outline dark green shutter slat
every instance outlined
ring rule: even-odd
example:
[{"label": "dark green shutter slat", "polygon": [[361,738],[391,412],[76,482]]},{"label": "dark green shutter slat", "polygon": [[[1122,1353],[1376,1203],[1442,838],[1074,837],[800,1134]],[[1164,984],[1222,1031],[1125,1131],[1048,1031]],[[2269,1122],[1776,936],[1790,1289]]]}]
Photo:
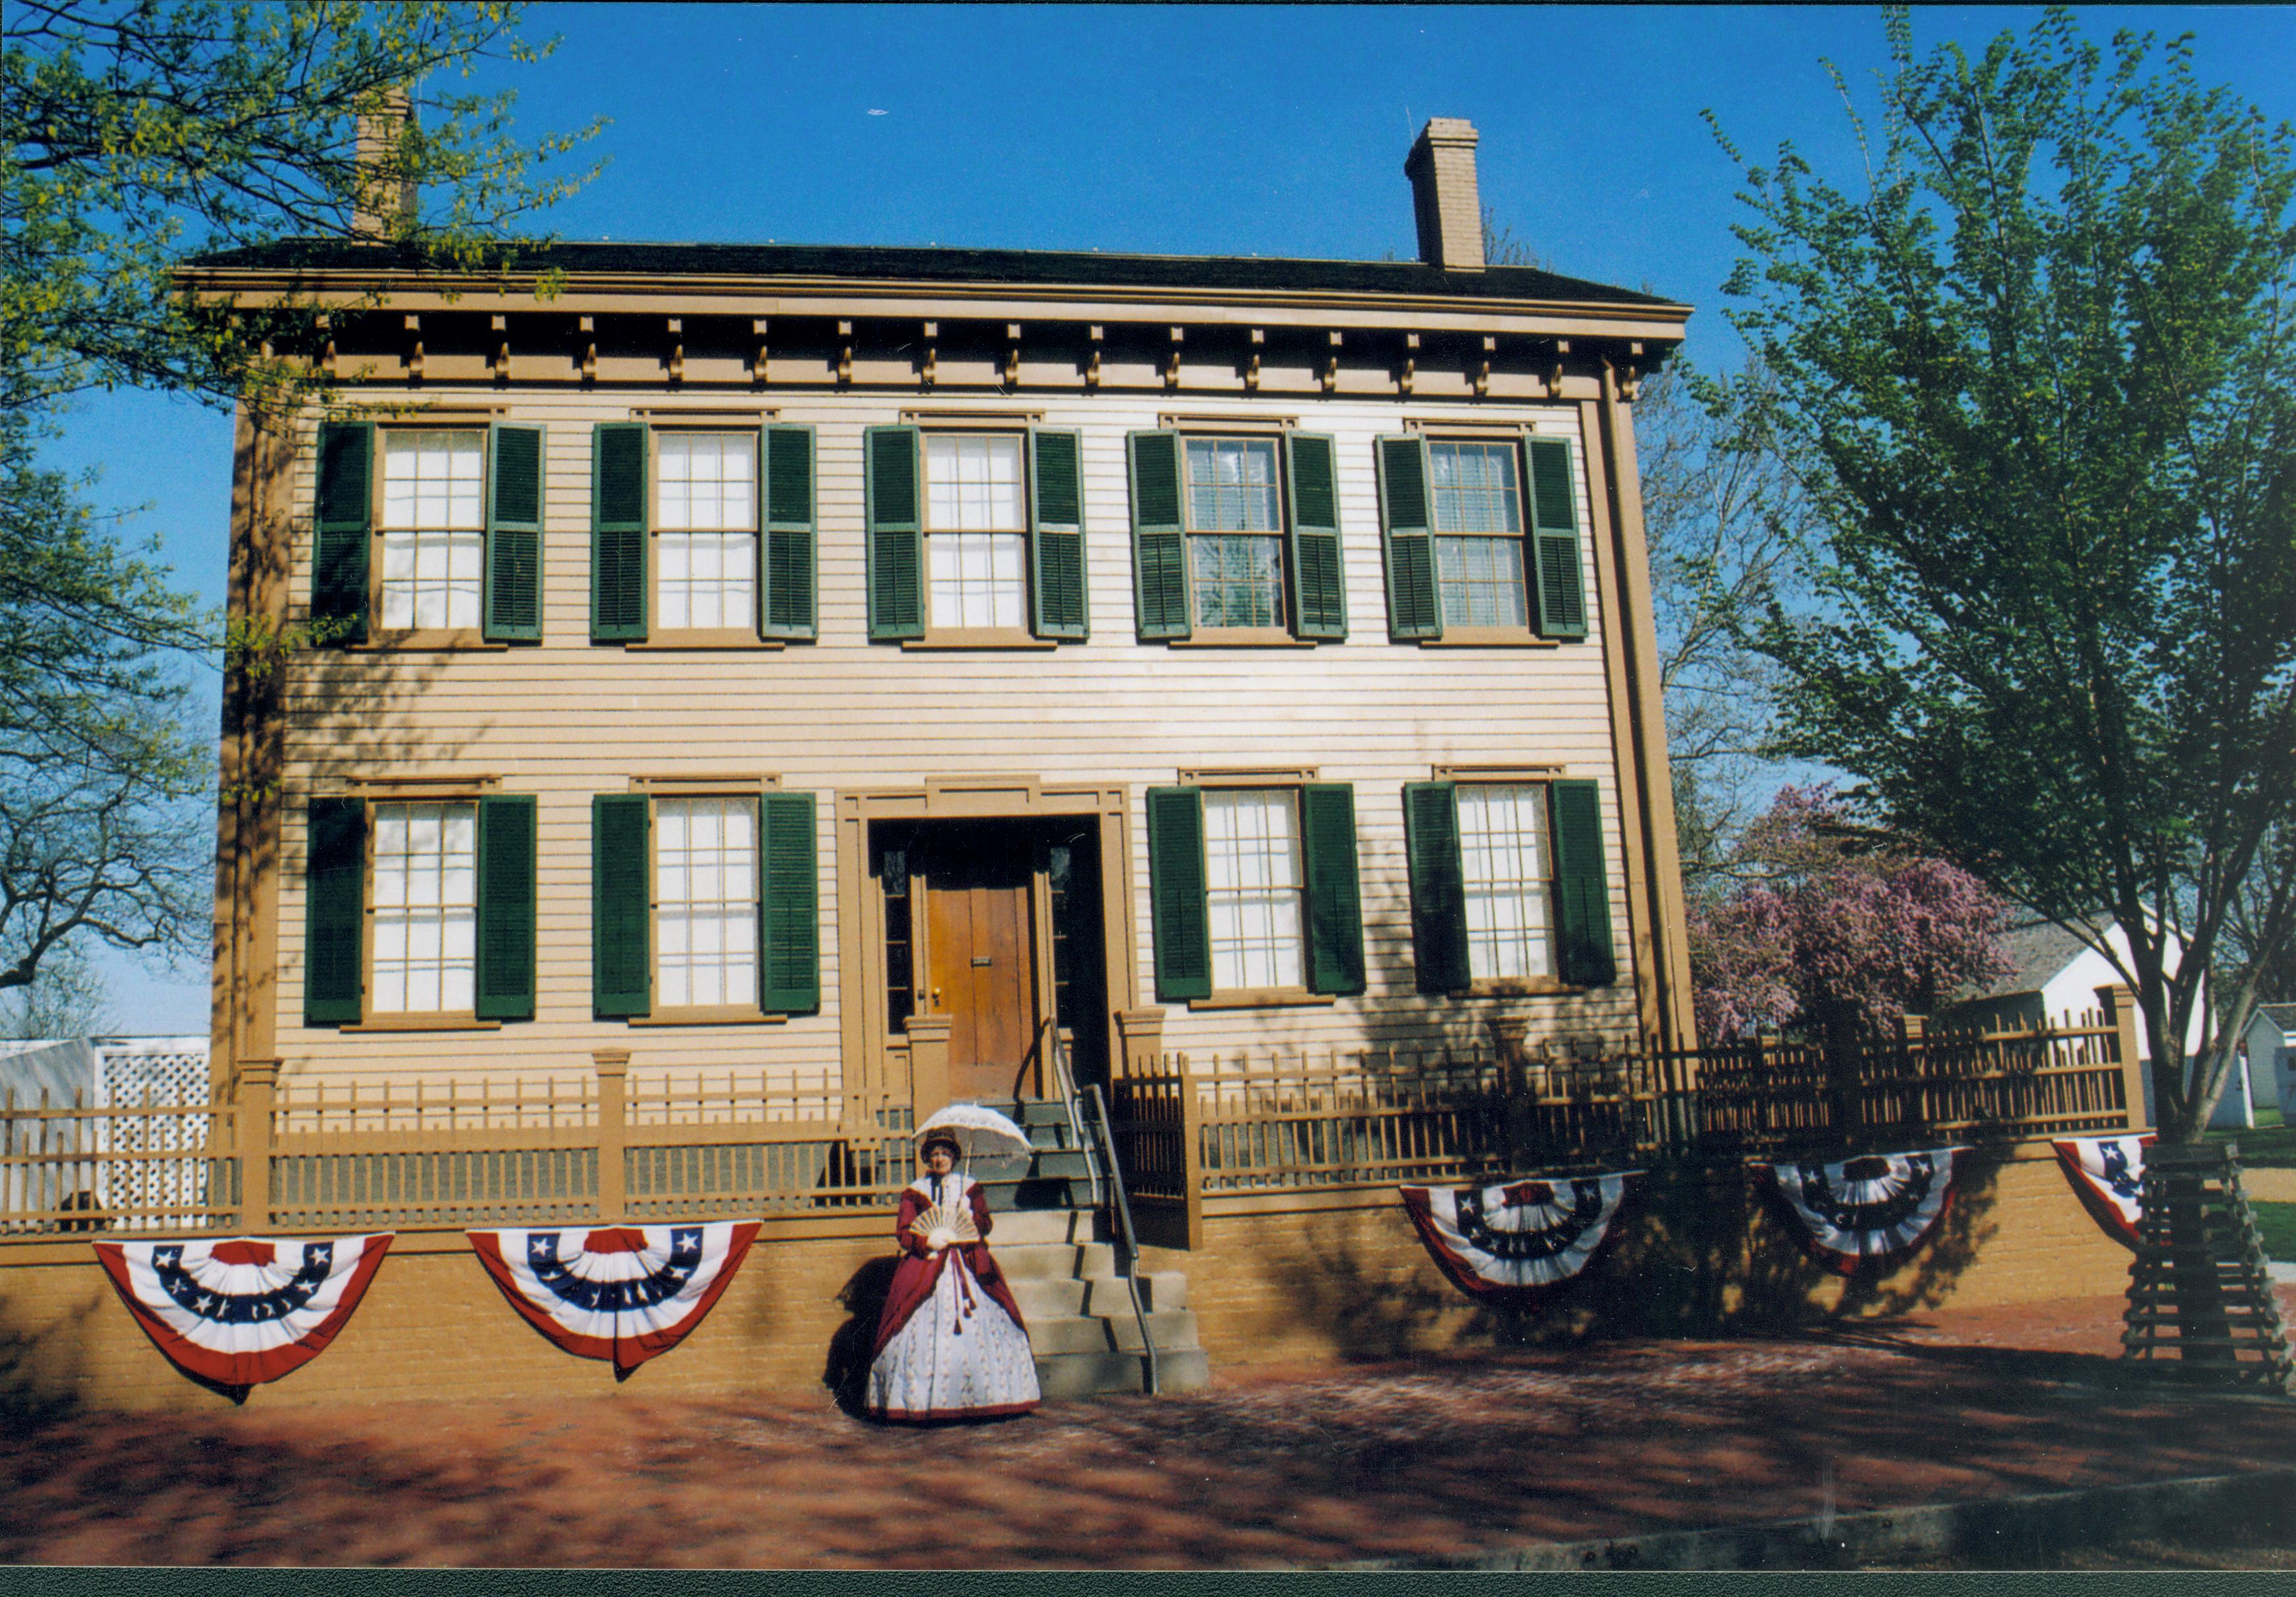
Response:
[{"label": "dark green shutter slat", "polygon": [[593,803],[593,1008],[599,1017],[636,1017],[650,1013],[650,799],[643,794],[595,794]]},{"label": "dark green shutter slat", "polygon": [[1352,786],[1345,784],[1309,784],[1301,788],[1302,831],[1308,920],[1308,986],[1316,993],[1351,995],[1365,992],[1363,935]]},{"label": "dark green shutter slat", "polygon": [[815,484],[815,432],[811,426],[777,425],[766,427],[762,434],[764,501],[762,581],[760,585],[760,632],[765,638],[809,641],[817,636],[817,548]]},{"label": "dark green shutter slat", "polygon": [[761,1008],[774,1013],[812,1013],[819,1008],[820,998],[816,814],[816,794],[808,792],[768,792],[761,797]]},{"label": "dark green shutter slat", "polygon": [[1030,563],[1035,635],[1043,638],[1081,640],[1089,635],[1081,506],[1080,433],[1038,429],[1030,433],[1032,547]]},{"label": "dark green shutter slat", "polygon": [[1141,431],[1128,435],[1137,636],[1143,640],[1185,638],[1192,631],[1186,539],[1181,515],[1180,434],[1171,431]]},{"label": "dark green shutter slat", "polygon": [[305,974],[305,1023],[311,1025],[356,1025],[362,1017],[365,805],[357,798],[312,798],[308,810]]},{"label": "dark green shutter slat", "polygon": [[1428,458],[1423,439],[1414,435],[1377,439],[1390,637],[1394,642],[1441,638],[1441,615],[1437,589],[1429,494]]},{"label": "dark green shutter slat", "polygon": [[1550,786],[1558,931],[1558,975],[1568,984],[1594,986],[1611,984],[1617,975],[1610,914],[1608,884],[1602,836],[1598,784],[1590,779],[1555,780]]},{"label": "dark green shutter slat", "polygon": [[489,482],[483,610],[485,638],[495,641],[538,641],[541,636],[544,429],[496,424],[489,429]]},{"label": "dark green shutter slat", "polygon": [[344,644],[364,642],[367,634],[369,558],[374,427],[370,423],[323,424],[317,440],[314,560],[310,612],[314,621],[337,622],[328,642]]},{"label": "dark green shutter slat", "polygon": [[1339,526],[1334,441],[1328,436],[1292,432],[1285,440],[1290,478],[1290,531],[1296,635],[1310,639],[1343,640],[1348,633],[1341,539]]},{"label": "dark green shutter slat", "polygon": [[1536,437],[1528,440],[1531,483],[1532,531],[1527,575],[1533,588],[1540,635],[1554,638],[1585,638],[1588,629],[1581,574],[1570,449],[1565,440]]},{"label": "dark green shutter slat", "polygon": [[1416,782],[1403,788],[1417,990],[1423,993],[1451,992],[1468,986],[1470,979],[1463,871],[1453,784]]},{"label": "dark green shutter slat", "polygon": [[1208,998],[1212,992],[1201,793],[1195,787],[1177,786],[1148,789],[1147,803],[1156,992],[1160,1002]]},{"label": "dark green shutter slat", "polygon": [[533,1018],[535,1000],[537,801],[533,795],[496,795],[480,800],[477,817],[477,884],[475,1014],[483,1019],[525,1020]]},{"label": "dark green shutter slat", "polygon": [[649,428],[644,424],[598,424],[594,432],[592,514],[592,638],[594,642],[642,641],[648,636],[647,550]]},{"label": "dark green shutter slat", "polygon": [[872,639],[909,639],[924,636],[919,429],[890,425],[865,430],[867,539],[866,546],[868,629]]}]

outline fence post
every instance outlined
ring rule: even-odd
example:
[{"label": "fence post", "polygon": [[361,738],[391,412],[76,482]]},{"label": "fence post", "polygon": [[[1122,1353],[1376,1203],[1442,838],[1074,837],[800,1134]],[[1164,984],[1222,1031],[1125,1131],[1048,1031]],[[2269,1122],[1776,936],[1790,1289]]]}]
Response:
[{"label": "fence post", "polygon": [[1900,1120],[1909,1112],[1913,1122],[1925,1128],[1948,1116],[1932,1093],[1933,1073],[1927,1068],[1926,1016],[1900,1013],[1898,1018],[1898,1049],[1903,1090],[1910,1101],[1900,1102]]},{"label": "fence post", "polygon": [[240,1174],[239,1228],[247,1233],[268,1230],[271,1224],[273,1124],[280,1059],[275,1058],[240,1061],[233,1097],[234,1146]]},{"label": "fence post", "polygon": [[626,1093],[629,1050],[610,1049],[593,1050],[597,1088],[597,1218],[602,1226],[619,1223],[625,1217],[627,1204],[626,1178]]},{"label": "fence post", "polygon": [[2121,1070],[2128,1129],[2132,1132],[2149,1129],[2152,1119],[2146,1110],[2144,1063],[2140,1057],[2137,1011],[2133,991],[2124,984],[2113,984],[2095,989],[2105,1023],[2112,1028],[2116,1059]]}]

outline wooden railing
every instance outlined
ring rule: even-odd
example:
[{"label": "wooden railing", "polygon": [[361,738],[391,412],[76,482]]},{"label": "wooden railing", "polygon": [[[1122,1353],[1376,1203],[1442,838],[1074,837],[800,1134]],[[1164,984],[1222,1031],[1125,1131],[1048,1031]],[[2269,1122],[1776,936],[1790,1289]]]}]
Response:
[{"label": "wooden railing", "polygon": [[308,1231],[812,1214],[890,1207],[912,1173],[907,1105],[857,1104],[839,1081],[689,1074],[628,1080],[627,1054],[603,1052],[579,1077],[479,1084],[278,1083],[272,1068],[245,1068],[231,1103],[128,1108],[6,1104],[0,1150],[0,1232],[27,1234],[234,1229]]},{"label": "wooden railing", "polygon": [[2101,991],[2103,1008],[2078,1025],[2024,1033],[1927,1034],[1917,1022],[1843,1057],[1814,1046],[1766,1041],[1709,1050],[1560,1058],[1537,1049],[1189,1057],[1128,1048],[1111,1091],[1120,1148],[1136,1197],[1174,1205],[1210,1195],[1447,1180],[1687,1156],[1834,1157],[1933,1140],[1998,1140],[2120,1131],[2144,1124],[2132,1005],[2124,992]]}]

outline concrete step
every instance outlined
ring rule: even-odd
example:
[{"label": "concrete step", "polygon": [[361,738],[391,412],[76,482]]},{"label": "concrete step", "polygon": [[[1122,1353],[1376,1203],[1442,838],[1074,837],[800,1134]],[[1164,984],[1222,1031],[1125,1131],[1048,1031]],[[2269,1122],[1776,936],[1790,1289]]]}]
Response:
[{"label": "concrete step", "polygon": [[992,1254],[1008,1278],[1054,1277],[1089,1280],[1114,1274],[1116,1259],[1111,1244],[1088,1241],[1081,1244],[1029,1244],[992,1247]]},{"label": "concrete step", "polygon": [[[1147,1316],[1149,1336],[1160,1354],[1201,1350],[1196,1319],[1192,1311],[1151,1313]],[[1119,1351],[1137,1352],[1141,1346],[1141,1328],[1138,1319],[1128,1313],[1103,1318]]]},{"label": "concrete step", "polygon": [[978,1177],[988,1208],[997,1214],[1027,1210],[1067,1209],[1090,1203],[1090,1184],[1086,1179],[1055,1176],[999,1180]]},{"label": "concrete step", "polygon": [[996,1213],[989,1240],[994,1252],[1001,1259],[1008,1247],[1062,1243],[1082,1243],[1098,1239],[1096,1217],[1085,1211],[1064,1209],[1028,1209]]},{"label": "concrete step", "polygon": [[[1182,1310],[1187,1306],[1187,1281],[1185,1273],[1178,1272],[1144,1272],[1136,1277],[1143,1307],[1152,1313]],[[1109,1315],[1130,1315],[1133,1312],[1131,1297],[1123,1277],[1112,1272],[1108,1276],[1088,1280],[1085,1313]]]},{"label": "concrete step", "polygon": [[[1146,1385],[1144,1361],[1140,1354],[1111,1352],[1041,1354],[1034,1360],[1045,1398],[1055,1400],[1087,1396],[1103,1393],[1144,1392]],[[1164,1393],[1201,1389],[1210,1383],[1209,1360],[1200,1350],[1159,1354],[1160,1386]]]},{"label": "concrete step", "polygon": [[1032,1326],[1039,1320],[1078,1315],[1082,1313],[1087,1283],[1079,1280],[1048,1277],[1008,1276],[1007,1284],[1026,1321]]}]

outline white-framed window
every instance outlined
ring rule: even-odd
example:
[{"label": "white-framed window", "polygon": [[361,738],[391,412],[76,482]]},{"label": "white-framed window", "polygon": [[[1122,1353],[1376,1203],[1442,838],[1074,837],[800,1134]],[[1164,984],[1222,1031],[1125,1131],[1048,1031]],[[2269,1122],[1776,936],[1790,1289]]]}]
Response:
[{"label": "white-framed window", "polygon": [[382,463],[381,623],[384,630],[477,629],[480,626],[485,536],[485,433],[481,429],[382,429]]},{"label": "white-framed window", "polygon": [[923,441],[927,508],[926,536],[931,625],[943,629],[1020,629],[1027,626],[1027,514],[1021,439],[1016,434],[927,433]]},{"label": "white-framed window", "polygon": [[757,433],[665,431],[656,434],[655,510],[655,571],[658,625],[665,630],[755,629],[757,623],[758,507],[756,473]]},{"label": "white-framed window", "polygon": [[755,797],[661,797],[653,802],[656,940],[655,1000],[663,1009],[756,1005],[759,990],[757,805]]},{"label": "white-framed window", "polygon": [[372,1010],[377,1014],[464,1013],[473,1008],[476,961],[476,803],[468,802],[378,803],[373,806],[373,893]]},{"label": "white-framed window", "polygon": [[1184,491],[1195,629],[1286,627],[1283,527],[1276,440],[1266,438],[1188,437],[1183,440]]},{"label": "white-framed window", "polygon": [[1447,627],[1528,628],[1518,452],[1514,443],[1431,440],[1428,444],[1437,583],[1443,622]]},{"label": "white-framed window", "polygon": [[1461,784],[1456,791],[1470,974],[1476,980],[1553,976],[1556,973],[1547,794],[1543,784]]},{"label": "white-framed window", "polygon": [[1304,984],[1303,912],[1305,879],[1297,794],[1290,790],[1211,788],[1202,793],[1207,916],[1214,989],[1229,990],[1299,987]]}]

